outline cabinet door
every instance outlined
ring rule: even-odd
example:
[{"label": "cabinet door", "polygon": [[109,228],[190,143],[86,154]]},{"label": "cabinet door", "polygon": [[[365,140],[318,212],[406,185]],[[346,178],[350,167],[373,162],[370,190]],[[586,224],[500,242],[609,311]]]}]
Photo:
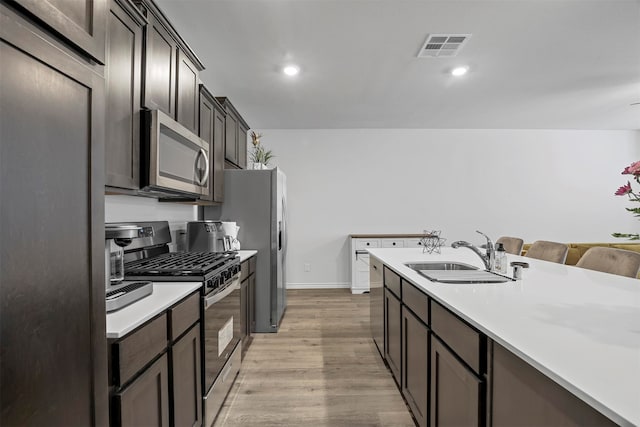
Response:
[{"label": "cabinet door", "polygon": [[488,412],[490,419],[488,424],[496,427],[527,426],[537,425],[542,426],[612,426],[617,425],[570,392],[530,365],[500,345],[492,342],[492,372],[490,376],[490,395],[491,408]]},{"label": "cabinet door", "polygon": [[241,282],[240,295],[241,312],[240,315],[240,338],[244,345],[247,337],[248,319],[248,279]]},{"label": "cabinet door", "polygon": [[177,44],[161,24],[154,18],[152,14],[148,14],[149,23],[146,28],[144,65],[145,69],[144,92],[144,106],[150,109],[158,109],[170,116],[175,118],[176,69]]},{"label": "cabinet door", "polygon": [[16,0],[19,4],[40,19],[73,44],[78,47],[99,63],[104,65],[105,55],[105,30],[108,5],[108,0],[89,0],[79,1],[57,0]]},{"label": "cabinet door", "polygon": [[173,426],[189,426],[194,427],[202,425],[202,408],[201,375],[200,323],[196,323],[172,348],[172,371],[173,395]]},{"label": "cabinet door", "polygon": [[382,271],[383,267],[381,262],[374,258],[371,258],[370,267],[370,325],[373,339],[381,355],[385,354],[384,353],[384,293]]},{"label": "cabinet door", "polygon": [[3,389],[0,416],[0,425],[106,425],[108,421],[104,255],[104,79],[81,63],[63,53],[46,35],[32,33],[28,23],[4,4],[0,4],[0,195],[0,258],[2,263],[0,323],[0,376]]},{"label": "cabinet door", "polygon": [[402,361],[403,365],[402,376],[402,392],[410,408],[420,427],[425,427],[428,423],[428,416],[427,412],[429,404],[428,397],[429,384],[428,380],[429,362],[429,329],[415,316],[406,307],[402,307],[402,326],[403,330],[402,351]]},{"label": "cabinet door", "polygon": [[127,387],[114,395],[114,405],[116,416],[121,418],[115,424],[123,427],[148,426],[154,426],[163,427],[169,424],[169,396],[167,355],[165,354],[156,361]]},{"label": "cabinet door", "polygon": [[198,133],[198,111],[199,77],[199,71],[183,51],[178,50],[177,85],[177,103],[176,120],[196,134]]},{"label": "cabinet door", "polygon": [[402,352],[401,343],[401,305],[400,300],[393,295],[388,289],[385,289],[385,353],[387,362],[397,383],[401,385],[401,356]]},{"label": "cabinet door", "polygon": [[238,166],[243,169],[246,169],[247,165],[247,135],[248,129],[242,121],[240,120],[238,124],[237,146],[238,154]]},{"label": "cabinet door", "polygon": [[250,321],[249,330],[249,334],[252,335],[255,330],[256,319],[255,308],[256,279],[256,275],[252,274],[249,278],[249,292],[248,290],[249,298],[249,317]]},{"label": "cabinet door", "polygon": [[238,136],[238,121],[234,114],[228,111],[227,112],[225,123],[225,159],[234,164],[238,164],[238,148],[237,144]]},{"label": "cabinet door", "polygon": [[106,122],[106,146],[105,150],[106,160],[106,185],[129,189],[139,189],[140,111],[140,94],[142,67],[142,46],[143,30],[140,23],[132,18],[115,0],[111,0],[108,26],[106,81],[107,91]]},{"label": "cabinet door", "polygon": [[223,202],[224,198],[224,170],[225,148],[225,113],[219,109],[215,107],[214,112],[213,148],[211,152],[212,176],[212,183],[209,184],[213,189],[213,202]]},{"label": "cabinet door", "polygon": [[199,115],[199,131],[198,135],[205,141],[209,143],[210,162],[208,187],[209,189],[208,194],[200,196],[202,200],[212,201],[214,197],[214,191],[213,189],[215,176],[214,171],[215,153],[212,144],[214,140],[214,108],[213,101],[202,91],[200,92]]},{"label": "cabinet door", "polygon": [[432,335],[431,340],[431,375],[430,418],[432,427],[449,426],[479,426],[483,418],[482,414],[481,397],[483,386],[482,381],[450,352],[441,342]]}]

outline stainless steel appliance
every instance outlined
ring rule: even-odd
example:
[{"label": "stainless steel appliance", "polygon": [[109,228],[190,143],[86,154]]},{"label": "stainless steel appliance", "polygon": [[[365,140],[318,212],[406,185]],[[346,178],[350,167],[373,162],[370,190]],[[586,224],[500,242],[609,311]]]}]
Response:
[{"label": "stainless steel appliance", "polygon": [[277,332],[286,308],[286,264],[287,242],[286,176],[279,168],[269,170],[225,170],[225,202],[220,206],[203,208],[203,217],[210,220],[229,219],[236,221],[239,226],[238,238],[244,248],[258,250],[256,271],[255,308],[256,323],[254,332]]},{"label": "stainless steel appliance", "polygon": [[230,237],[226,235],[222,227],[222,221],[194,221],[187,223],[187,251],[201,251],[218,252],[231,250],[231,242]]},{"label": "stainless steel appliance", "polygon": [[167,115],[158,110],[144,110],[142,114],[142,169],[141,173],[142,189],[146,191],[163,193],[179,197],[181,193],[209,194],[209,144]]},{"label": "stainless steel appliance", "polygon": [[167,244],[172,242],[167,221],[156,222],[138,223],[138,225],[152,227],[155,235],[148,239],[138,239],[125,249],[125,275],[127,279],[173,282],[179,281],[202,282],[201,297],[201,343],[203,406],[205,425],[210,426],[213,422],[240,369],[241,359],[240,323],[241,310],[240,297],[240,262],[236,252],[169,252]]},{"label": "stainless steel appliance", "polygon": [[124,248],[132,243],[133,240],[144,236],[147,231],[141,227],[129,224],[107,223],[105,226],[105,271],[106,311],[111,312],[124,307],[136,301],[149,295],[153,292],[153,285],[149,282],[124,282]]}]

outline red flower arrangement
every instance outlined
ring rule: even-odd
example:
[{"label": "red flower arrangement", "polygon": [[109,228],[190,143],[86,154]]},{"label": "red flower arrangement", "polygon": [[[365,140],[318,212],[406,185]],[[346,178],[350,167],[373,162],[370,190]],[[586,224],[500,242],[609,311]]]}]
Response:
[{"label": "red flower arrangement", "polygon": [[[640,193],[635,193],[629,180],[625,185],[621,186],[614,194],[617,196],[622,196],[627,195],[631,201],[640,202]],[[636,161],[622,171],[622,175],[632,175],[634,180],[640,185],[640,161]],[[640,233],[613,233],[613,237],[626,238],[633,240],[640,240]],[[640,208],[626,208],[626,210],[633,213],[635,217],[640,217]]]}]

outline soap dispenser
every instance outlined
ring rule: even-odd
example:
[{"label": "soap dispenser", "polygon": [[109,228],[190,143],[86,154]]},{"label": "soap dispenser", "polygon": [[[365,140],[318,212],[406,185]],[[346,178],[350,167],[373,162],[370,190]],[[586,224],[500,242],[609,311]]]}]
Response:
[{"label": "soap dispenser", "polygon": [[507,274],[507,259],[506,254],[503,243],[497,243],[495,251],[495,272],[502,274]]}]

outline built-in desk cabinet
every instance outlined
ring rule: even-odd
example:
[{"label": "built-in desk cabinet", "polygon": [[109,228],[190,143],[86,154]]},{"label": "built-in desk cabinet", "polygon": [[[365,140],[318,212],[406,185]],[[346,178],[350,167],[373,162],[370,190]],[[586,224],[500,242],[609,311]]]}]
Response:
[{"label": "built-in desk cabinet", "polygon": [[200,297],[199,292],[195,292],[181,301],[121,338],[109,341],[111,404],[111,426],[202,426],[201,358]]}]

